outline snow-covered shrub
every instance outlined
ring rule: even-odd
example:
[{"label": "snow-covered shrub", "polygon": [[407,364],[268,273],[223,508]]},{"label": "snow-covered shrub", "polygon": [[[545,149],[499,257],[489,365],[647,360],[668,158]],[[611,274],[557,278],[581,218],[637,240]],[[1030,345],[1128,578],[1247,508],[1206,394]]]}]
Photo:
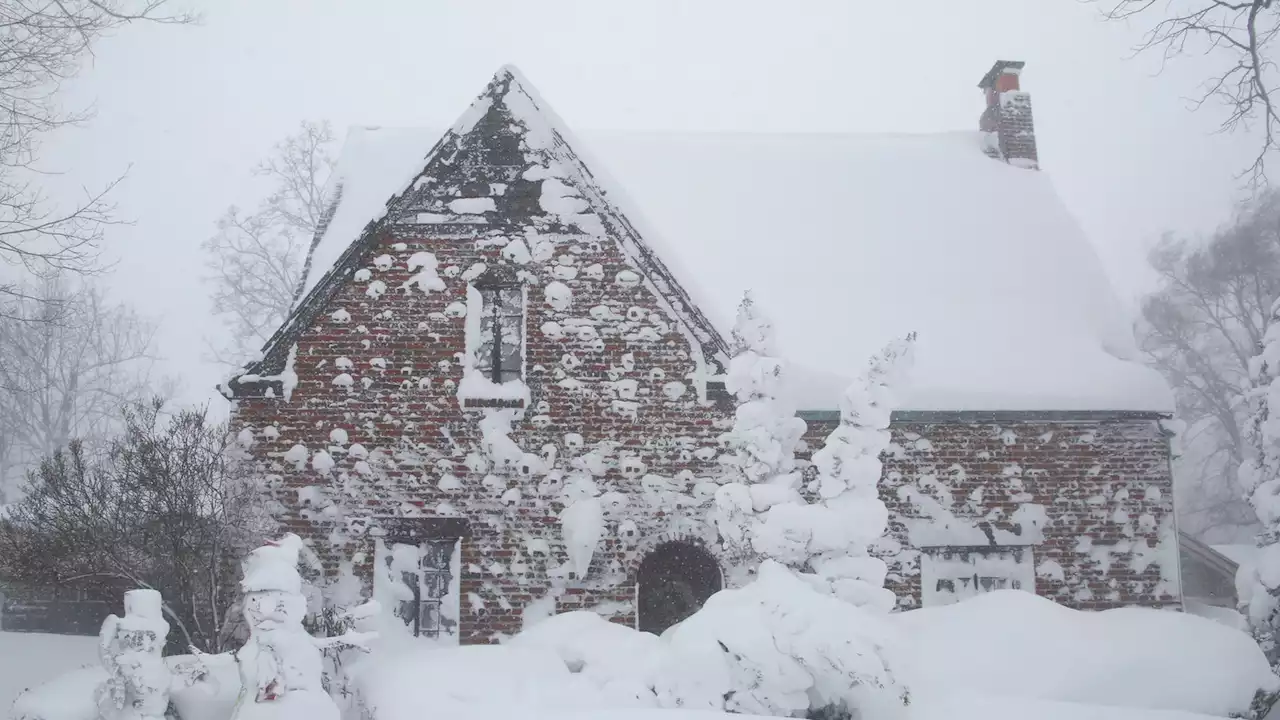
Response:
[{"label": "snow-covered shrub", "polygon": [[[1242,464],[1238,476],[1263,529],[1258,538],[1258,553],[1252,567],[1241,566],[1240,571],[1243,575],[1236,583],[1250,589],[1241,596],[1249,598],[1242,611],[1247,617],[1253,634],[1274,669],[1280,672],[1280,417],[1275,414],[1280,405],[1280,323],[1273,322],[1267,330],[1262,351],[1253,361],[1254,389],[1250,397],[1253,413],[1246,428],[1251,454]],[[1275,703],[1277,695],[1273,693],[1268,697],[1262,698],[1256,712],[1260,717]],[[1280,318],[1280,300],[1270,309],[1274,318]]]},{"label": "snow-covered shrub", "polygon": [[817,590],[786,567],[768,560],[760,566],[757,578],[742,588],[722,591],[712,596],[703,608],[670,631],[669,650],[655,687],[661,705],[777,716],[798,716],[823,710],[827,716],[848,714],[856,718],[890,719],[901,716],[911,697],[906,682],[896,675],[893,649],[898,639],[882,614],[869,612]]},{"label": "snow-covered shrub", "polygon": [[358,694],[368,720],[420,720],[425,717],[552,717],[541,713],[578,709],[594,710],[596,718],[611,705],[600,699],[582,676],[570,672],[554,654],[544,649],[503,644],[463,646],[446,649],[427,645],[408,646],[373,659],[358,676]]},{"label": "snow-covered shrub", "polygon": [[772,329],[747,295],[740,306],[734,330],[736,352],[731,362],[727,386],[739,399],[733,427],[722,439],[729,451],[722,459],[729,482],[716,491],[712,518],[728,558],[740,573],[761,559],[771,559],[793,568],[813,570],[802,575],[805,580],[847,601],[888,612],[894,605],[893,595],[883,588],[886,564],[869,555],[868,546],[885,533],[889,514],[879,497],[880,455],[888,446],[894,386],[911,362],[914,334],[892,343],[871,360],[870,367],[849,387],[840,402],[842,420],[813,458],[820,474],[810,488],[818,502],[811,503],[799,492],[800,477],[793,454],[806,427],[785,401],[785,364],[775,356]]},{"label": "snow-covered shrub", "polygon": [[819,498],[821,510],[813,529],[809,547],[809,562],[815,578],[828,585],[837,597],[856,604],[888,612],[895,605],[895,597],[883,585],[887,568],[882,560],[870,556],[869,546],[887,531],[888,511],[880,498],[878,486],[882,471],[880,456],[890,445],[889,428],[893,406],[893,388],[911,367],[915,335],[890,344],[872,360],[867,371],[847,389],[840,403],[841,414],[840,423],[812,458],[818,472],[813,489]]},{"label": "snow-covered shrub", "polygon": [[173,624],[168,651],[178,653],[193,645],[205,651],[217,651],[235,644],[236,621],[228,622],[236,594],[220,591],[233,582],[236,562],[270,527],[261,490],[263,479],[246,460],[243,447],[224,425],[213,423],[202,409],[165,414],[159,402],[124,408],[122,433],[106,440],[101,452],[90,452],[77,441],[43,461],[29,479],[29,494],[11,507],[0,529],[0,577],[32,587],[54,587],[75,577],[77,586],[101,598],[114,600],[121,586],[154,588],[162,593],[166,618]]},{"label": "snow-covered shrub", "polygon": [[511,646],[548,651],[585,682],[584,692],[613,706],[652,706],[779,716],[801,716],[822,711],[828,716],[849,716],[889,720],[900,715],[909,697],[906,685],[895,673],[896,666],[887,659],[897,640],[884,616],[858,608],[817,590],[783,565],[766,560],[754,581],[739,589],[721,591],[710,598],[703,608],[664,634],[662,638],[614,624],[590,612],[565,613],[542,621],[513,638]]},{"label": "snow-covered shrub", "polygon": [[787,476],[795,470],[795,452],[806,427],[783,396],[786,365],[775,353],[772,325],[759,310],[748,292],[740,303],[733,333],[735,354],[731,359],[725,387],[737,398],[734,426],[721,438],[728,452],[720,458],[731,479],[742,484],[756,484]]},{"label": "snow-covered shrub", "polygon": [[351,676],[352,667],[366,659],[367,650],[344,642],[326,645],[324,639],[358,636],[383,630],[376,625],[381,608],[377,602],[365,600],[363,583],[355,576],[352,559],[341,562],[337,576],[327,577],[318,557],[304,547],[303,566],[304,595],[308,598],[308,609],[303,623],[307,632],[320,640],[323,662],[322,679],[324,687],[344,712],[354,703],[354,689]]},{"label": "snow-covered shrub", "polygon": [[548,649],[560,659],[568,670],[586,680],[598,695],[616,707],[651,707],[657,704],[654,687],[666,646],[657,636],[610,622],[592,611],[577,611],[558,615],[534,624],[514,637],[509,644],[514,647]]},{"label": "snow-covered shrub", "polygon": [[772,325],[760,312],[748,292],[740,303],[733,333],[735,355],[731,358],[726,387],[738,399],[733,426],[721,439],[726,451],[718,460],[724,466],[723,486],[716,491],[711,519],[720,534],[725,557],[740,570],[748,567],[760,552],[753,545],[754,533],[759,524],[758,514],[779,503],[800,501],[801,474],[796,468],[795,453],[806,426],[784,399],[785,362],[775,356]]},{"label": "snow-covered shrub", "polygon": [[[173,677],[168,697],[176,714],[177,720],[231,720],[240,688],[234,656],[228,653],[217,655],[176,655],[163,658]],[[0,686],[0,716],[14,720],[101,720],[95,691],[110,678],[102,667],[90,666],[65,672],[21,693],[9,708],[2,707],[5,699]],[[31,639],[42,644],[52,637],[67,637],[32,634]],[[9,659],[2,652],[8,648],[0,648],[0,660]],[[0,633],[0,645],[4,644],[5,634]],[[41,647],[39,653],[55,650]]]}]

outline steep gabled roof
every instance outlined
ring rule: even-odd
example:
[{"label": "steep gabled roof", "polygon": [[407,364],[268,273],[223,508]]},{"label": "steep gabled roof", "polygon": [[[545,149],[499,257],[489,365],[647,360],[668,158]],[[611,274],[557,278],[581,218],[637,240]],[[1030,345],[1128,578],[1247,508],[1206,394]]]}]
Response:
[{"label": "steep gabled roof", "polygon": [[[350,275],[368,244],[384,229],[398,225],[431,226],[446,237],[515,237],[526,239],[540,233],[561,238],[614,238],[683,328],[693,344],[702,348],[702,362],[711,364],[710,375],[722,372],[727,361],[727,344],[664,261],[648,245],[575,150],[568,130],[515,67],[504,66],[456,123],[424,155],[407,148],[397,158],[397,173],[387,176],[385,168],[370,167],[363,152],[351,152],[351,144],[359,145],[359,133],[349,140],[332,183],[335,204],[319,240],[304,285],[304,296],[288,319],[263,348],[263,358],[227,384],[234,395],[260,383],[259,379],[277,377],[285,365],[291,344]],[[541,207],[531,208],[527,202],[465,196],[466,187],[477,179],[466,173],[467,159],[475,159],[487,174],[484,181],[504,185],[537,184]],[[381,169],[383,182],[364,181]],[[527,199],[533,192],[510,193]],[[474,207],[474,200],[488,203],[482,208]],[[395,194],[386,200],[388,186]]]},{"label": "steep gabled roof", "polygon": [[[798,407],[830,410],[847,382],[885,342],[915,330],[919,336],[916,368],[901,407],[914,410],[1172,411],[1172,395],[1157,373],[1137,363],[1131,327],[1088,240],[1058,197],[1048,174],[1015,168],[984,155],[980,133],[899,135],[599,132],[569,140],[575,170],[641,257],[658,269],[648,274],[668,287],[711,356],[721,354],[738,299],[749,288],[775,323],[781,350],[793,364]],[[423,154],[435,158],[460,134],[457,126],[438,141],[439,133],[420,129],[360,129],[352,131],[338,164],[344,195],[321,245],[309,284],[319,287],[345,271],[352,241],[371,217],[382,214],[386,195],[400,192],[423,170]],[[516,73],[507,70],[534,118],[546,118],[553,138],[570,136]],[[473,128],[476,105],[459,124]],[[604,180],[606,170],[620,182]]]}]

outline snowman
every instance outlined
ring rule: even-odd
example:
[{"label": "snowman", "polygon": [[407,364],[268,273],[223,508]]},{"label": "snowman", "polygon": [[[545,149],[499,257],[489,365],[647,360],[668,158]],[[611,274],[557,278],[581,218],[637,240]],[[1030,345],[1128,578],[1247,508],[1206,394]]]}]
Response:
[{"label": "snowman", "polygon": [[311,637],[301,625],[307,608],[297,567],[302,541],[293,533],[249,553],[244,562],[244,577],[240,585],[244,594],[243,613],[250,630],[249,640],[235,653],[242,688],[231,720],[339,720],[339,709],[322,685],[323,659],[321,647],[325,644]]},{"label": "snowman", "polygon": [[162,617],[162,598],[158,591],[147,589],[127,591],[124,596],[125,617],[110,615],[104,622],[99,638],[100,659],[109,676],[96,690],[95,697],[100,719],[105,720],[163,720],[168,706],[171,675],[161,655],[170,626]]}]

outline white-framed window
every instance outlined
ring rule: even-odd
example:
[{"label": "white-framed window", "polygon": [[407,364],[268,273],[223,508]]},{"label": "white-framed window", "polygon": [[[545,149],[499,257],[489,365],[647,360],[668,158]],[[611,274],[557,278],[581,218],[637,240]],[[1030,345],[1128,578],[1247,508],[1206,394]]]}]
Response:
[{"label": "white-framed window", "polygon": [[475,368],[490,382],[500,384],[522,379],[523,372],[524,316],[524,291],[520,285],[500,282],[487,283],[477,282],[476,287],[480,294],[482,306],[478,342],[475,354]]},{"label": "white-framed window", "polygon": [[501,407],[520,408],[530,402],[530,392],[524,377],[527,307],[526,288],[515,271],[511,267],[499,266],[482,271],[467,287],[465,334],[466,355],[463,377],[457,389],[457,396],[463,409],[477,409]]},{"label": "white-framed window", "polygon": [[1035,569],[1032,546],[942,546],[921,548],[921,562],[922,606],[927,607],[951,604],[979,594],[996,590],[1022,590],[1035,593]]},{"label": "white-framed window", "polygon": [[404,633],[408,636],[453,644],[458,644],[460,608],[460,538],[447,537],[401,542],[377,542],[375,554],[375,597],[387,612],[404,626]]}]

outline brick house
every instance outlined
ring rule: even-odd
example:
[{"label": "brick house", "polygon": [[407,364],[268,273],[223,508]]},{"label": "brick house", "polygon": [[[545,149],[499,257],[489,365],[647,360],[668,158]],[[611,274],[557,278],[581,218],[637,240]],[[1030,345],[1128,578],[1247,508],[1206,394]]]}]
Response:
[{"label": "brick house", "polygon": [[[281,525],[309,540],[332,578],[355,578],[391,603],[415,634],[486,643],[517,631],[529,616],[584,608],[658,632],[694,609],[724,582],[715,533],[704,518],[717,473],[718,437],[730,424],[734,407],[723,386],[732,310],[748,287],[777,326],[810,449],[834,427],[839,392],[886,340],[918,332],[917,366],[894,421],[881,492],[891,511],[890,532],[879,548],[902,609],[934,604],[999,587],[1021,588],[1078,608],[1181,605],[1168,443],[1160,422],[1172,409],[1169,392],[1155,374],[1132,361],[1132,337],[1095,255],[1038,166],[1029,95],[1018,87],[1022,63],[1000,62],[980,82],[987,101],[980,132],[919,136],[597,133],[577,140],[517,71],[504,68],[449,131],[362,129],[350,133],[332,183],[333,201],[299,305],[252,365],[224,386],[241,439],[259,463]],[[566,537],[559,517],[573,500],[575,474],[594,478],[604,516],[600,538]]]}]

